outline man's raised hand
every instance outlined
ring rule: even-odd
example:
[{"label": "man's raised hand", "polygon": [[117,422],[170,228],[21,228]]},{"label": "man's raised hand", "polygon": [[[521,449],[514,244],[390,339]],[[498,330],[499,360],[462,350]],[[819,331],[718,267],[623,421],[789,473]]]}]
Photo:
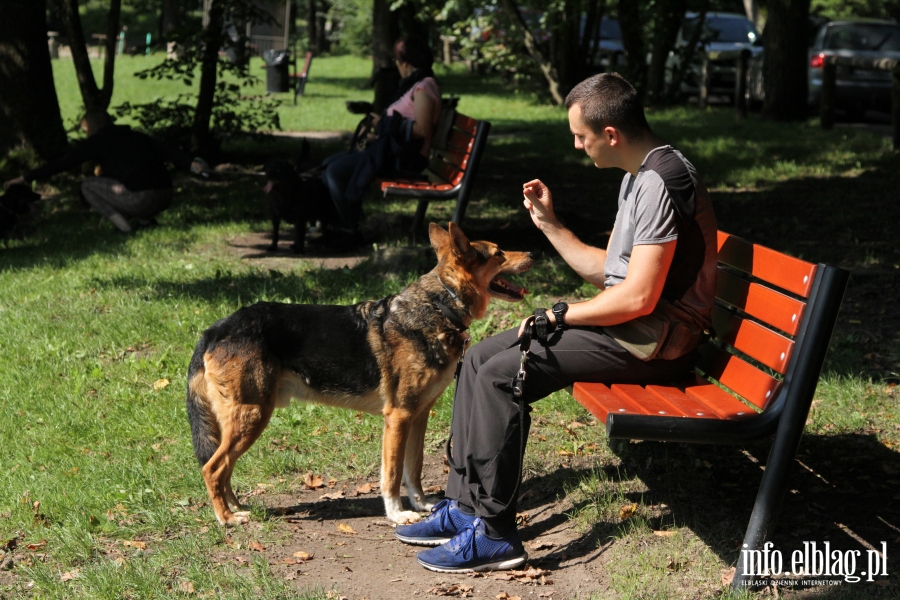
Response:
[{"label": "man's raised hand", "polygon": [[523,194],[524,198],[523,203],[534,223],[539,229],[543,229],[545,225],[556,225],[557,221],[553,208],[552,194],[545,184],[539,180],[536,179],[523,184]]}]

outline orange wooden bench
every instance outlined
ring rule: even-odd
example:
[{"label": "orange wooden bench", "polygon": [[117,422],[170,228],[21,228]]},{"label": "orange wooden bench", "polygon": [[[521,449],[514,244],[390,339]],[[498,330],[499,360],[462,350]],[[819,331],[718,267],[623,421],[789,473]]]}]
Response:
[{"label": "orange wooden bench", "polygon": [[476,120],[457,112],[449,135],[446,150],[433,149],[430,164],[422,180],[406,179],[378,180],[385,197],[419,198],[419,200],[412,227],[413,234],[420,231],[423,225],[425,214],[430,201],[456,199],[456,205],[452,219],[457,225],[461,224],[472,190],[472,186],[491,126],[489,122]]},{"label": "orange wooden bench", "polygon": [[[608,438],[728,444],[739,444],[775,435],[742,548],[760,550],[774,524],[776,506],[784,494],[850,273],[824,264],[815,265],[719,231],[718,238],[719,266],[712,339],[700,349],[701,357],[692,376],[676,386],[575,383],[572,395],[605,425]],[[753,573],[743,573],[743,561],[738,561],[732,589],[739,591],[745,578],[752,578]]]}]

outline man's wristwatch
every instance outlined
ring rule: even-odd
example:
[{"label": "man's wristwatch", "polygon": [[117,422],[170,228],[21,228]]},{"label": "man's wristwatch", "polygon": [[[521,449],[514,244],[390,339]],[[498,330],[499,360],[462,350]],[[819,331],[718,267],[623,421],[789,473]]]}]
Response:
[{"label": "man's wristwatch", "polygon": [[551,309],[554,315],[556,320],[556,324],[557,328],[561,329],[565,329],[569,327],[565,322],[565,315],[569,307],[567,303],[563,302],[557,302]]},{"label": "man's wristwatch", "polygon": [[541,341],[546,341],[550,332],[550,325],[546,313],[547,309],[543,308],[538,308],[534,310],[534,326],[533,324],[534,337]]}]

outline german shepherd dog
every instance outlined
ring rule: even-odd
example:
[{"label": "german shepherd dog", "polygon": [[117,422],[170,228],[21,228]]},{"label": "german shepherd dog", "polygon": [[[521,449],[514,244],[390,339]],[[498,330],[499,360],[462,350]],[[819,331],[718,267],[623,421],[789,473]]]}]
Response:
[{"label": "german shepherd dog", "polygon": [[295,167],[286,160],[273,159],[266,162],[264,169],[268,180],[264,190],[267,195],[270,215],[272,220],[272,241],[267,250],[274,252],[278,249],[280,223],[284,220],[294,225],[295,231],[291,252],[298,254],[304,254],[306,225],[318,221],[324,225],[337,222],[337,214],[327,187],[321,178],[320,169],[314,169],[300,174]]},{"label": "german shepherd dog", "polygon": [[424,439],[430,409],[451,381],[468,339],[467,329],[472,320],[482,318],[491,297],[517,302],[528,292],[504,279],[504,275],[525,272],[533,266],[530,252],[502,252],[495,243],[472,241],[452,222],[447,231],[432,223],[428,234],[439,261],[436,267],[395,295],[350,306],[256,303],[220,320],[204,332],[194,352],[188,372],[187,405],[193,444],[216,518],[223,526],[247,522],[249,512],[233,512],[241,509],[230,482],[236,461],[262,433],[276,408],[287,407],[292,399],[384,415],[382,450],[381,487],[387,518],[397,524],[419,520],[418,513],[401,509],[400,486],[404,482],[414,511],[431,509],[421,486]]}]

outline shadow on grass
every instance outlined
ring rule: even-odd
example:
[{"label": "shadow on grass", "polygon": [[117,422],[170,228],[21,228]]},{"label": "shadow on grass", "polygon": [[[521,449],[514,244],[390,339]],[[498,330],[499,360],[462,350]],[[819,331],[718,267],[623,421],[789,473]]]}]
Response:
[{"label": "shadow on grass", "polygon": [[[900,561],[900,455],[881,444],[873,434],[849,434],[832,436],[804,435],[787,492],[771,539],[789,568],[793,550],[803,550],[803,542],[815,542],[820,550],[826,540],[834,551],[860,550],[857,573],[866,569],[867,549],[887,546],[888,562],[887,571],[895,585]],[[652,530],[669,529],[673,526],[688,528],[726,564],[735,564],[740,555],[741,545],[766,462],[769,444],[765,442],[740,447],[612,440],[611,445],[623,464],[602,469],[609,486],[626,486],[638,478],[646,487],[647,491],[625,493],[625,500],[652,509],[661,509],[662,515],[645,519]],[[594,561],[603,551],[595,552],[611,539],[623,537],[628,521],[597,521],[580,537],[544,556],[540,565],[553,569],[565,561],[581,558]],[[523,497],[533,494],[534,498],[520,503],[519,510],[532,512],[545,503],[546,498],[595,473],[589,469],[563,469],[523,482]],[[522,537],[530,541],[562,524],[568,519],[559,513],[521,529]],[[854,597],[896,597],[892,589],[864,582],[844,585],[843,593],[849,592],[848,585],[860,594]],[[571,512],[585,509],[593,500],[580,497]]]}]

